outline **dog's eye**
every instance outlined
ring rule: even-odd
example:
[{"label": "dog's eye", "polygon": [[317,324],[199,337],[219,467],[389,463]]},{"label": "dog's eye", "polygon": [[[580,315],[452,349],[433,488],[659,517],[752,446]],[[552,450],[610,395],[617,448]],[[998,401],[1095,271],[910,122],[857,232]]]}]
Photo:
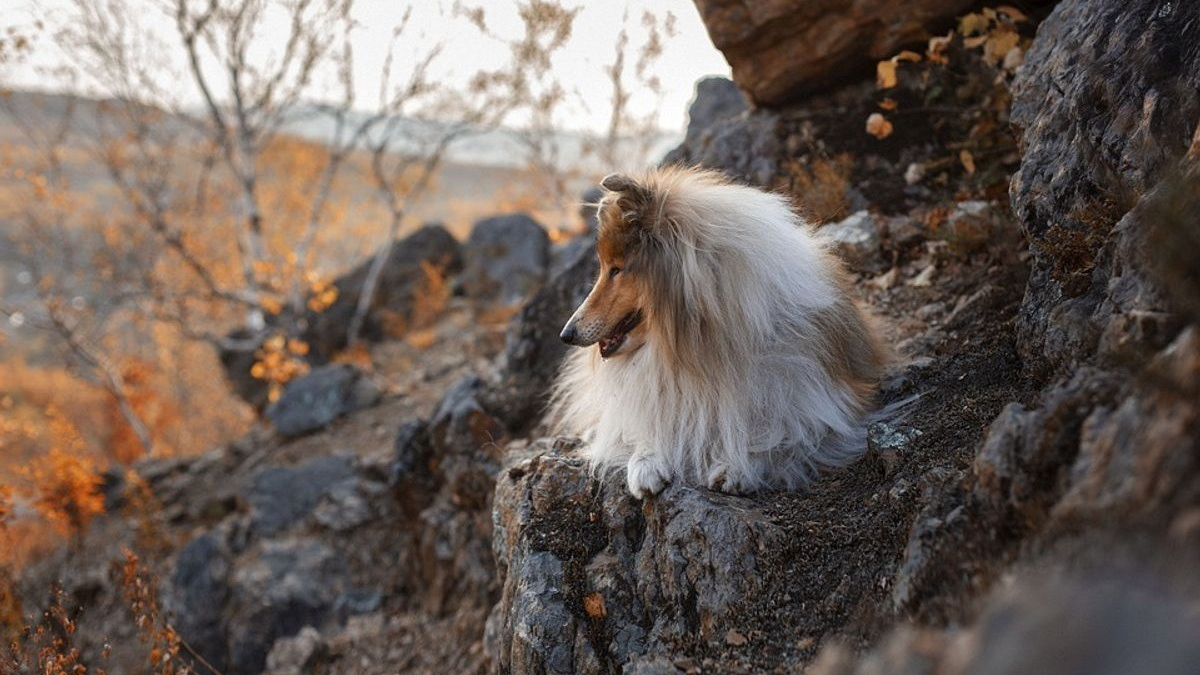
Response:
[{"label": "dog's eye", "polygon": [[618,275],[622,271],[621,268],[613,266],[615,267],[610,268],[609,273],[609,277],[612,278]]}]

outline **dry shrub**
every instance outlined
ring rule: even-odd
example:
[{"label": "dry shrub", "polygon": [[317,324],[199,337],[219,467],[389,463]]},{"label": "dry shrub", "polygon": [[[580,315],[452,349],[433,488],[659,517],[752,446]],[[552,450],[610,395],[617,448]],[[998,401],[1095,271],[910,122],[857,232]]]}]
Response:
[{"label": "dry shrub", "polygon": [[411,319],[411,327],[417,329],[426,328],[434,324],[446,308],[451,294],[451,290],[443,267],[423,260],[420,263],[422,278],[414,295]]},{"label": "dry shrub", "polygon": [[17,635],[5,645],[7,651],[0,659],[0,673],[26,673],[40,675],[104,675],[104,669],[91,667],[84,662],[81,652],[74,642],[77,626],[71,611],[67,608],[65,591],[57,587],[52,590],[50,604],[36,623],[26,624],[21,620]]},{"label": "dry shrub", "polygon": [[16,589],[16,579],[12,567],[4,565],[0,567],[0,644],[9,644],[18,637],[24,625],[23,614],[23,607]]},{"label": "dry shrub", "polygon": [[30,498],[40,514],[64,533],[69,534],[78,539],[94,517],[104,512],[104,501],[101,489],[103,482],[93,463],[76,454],[55,447],[21,471],[30,485],[26,488]]},{"label": "dry shrub", "polygon": [[789,188],[803,215],[813,223],[820,224],[839,221],[849,215],[850,204],[848,194],[853,158],[844,152],[830,159],[818,158],[806,163],[793,159],[788,162]]},{"label": "dry shrub", "polygon": [[149,672],[155,675],[189,675],[197,672],[180,657],[186,653],[211,675],[219,675],[218,671],[208,663],[186,643],[166,619],[161,610],[158,595],[158,579],[143,566],[135,553],[126,548],[124,552],[125,561],[119,566],[122,595],[132,612],[141,641],[148,645]]}]

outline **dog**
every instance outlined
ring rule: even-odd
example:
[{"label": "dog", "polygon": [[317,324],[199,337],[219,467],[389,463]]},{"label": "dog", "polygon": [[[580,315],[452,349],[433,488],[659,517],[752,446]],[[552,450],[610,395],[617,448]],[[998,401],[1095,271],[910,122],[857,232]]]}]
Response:
[{"label": "dog", "polygon": [[669,167],[651,170],[639,176],[612,174],[601,182],[605,192],[598,205],[599,226],[596,248],[601,270],[592,290],[561,331],[561,340],[578,348],[565,358],[551,395],[550,417],[558,432],[582,436],[584,456],[597,471],[625,467],[629,492],[644,500],[675,481],[740,494],[769,489],[805,489],[821,469],[846,465],[865,451],[865,417],[872,408],[879,376],[889,357],[875,322],[852,299],[849,275],[782,196],[731,182],[715,172],[694,168]]}]

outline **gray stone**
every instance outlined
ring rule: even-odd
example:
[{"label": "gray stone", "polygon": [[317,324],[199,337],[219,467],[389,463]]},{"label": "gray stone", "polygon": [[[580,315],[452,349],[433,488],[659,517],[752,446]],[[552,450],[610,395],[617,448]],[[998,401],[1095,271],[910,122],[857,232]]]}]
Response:
[{"label": "gray stone", "polygon": [[349,456],[338,455],[315,458],[294,467],[270,467],[261,470],[254,475],[244,497],[251,506],[251,521],[256,534],[263,537],[271,537],[293,526],[309,516],[325,495],[335,486],[355,479],[355,471],[352,460]]},{"label": "gray stone", "polygon": [[688,110],[688,125],[683,143],[665,156],[663,164],[679,163],[686,164],[691,160],[691,153],[702,146],[704,135],[710,132],[717,123],[740,115],[749,109],[747,101],[731,80],[721,77],[704,77],[696,83],[695,93]]},{"label": "gray stone", "polygon": [[464,268],[460,281],[465,293],[476,300],[507,305],[519,304],[539,287],[544,280],[550,260],[549,238],[544,228],[525,213],[483,219],[475,224],[468,240],[464,245]]},{"label": "gray stone", "polygon": [[874,216],[866,211],[858,211],[840,222],[824,225],[816,231],[817,236],[828,243],[840,256],[851,270],[862,273],[872,273],[882,271],[887,264],[881,253],[879,227]]},{"label": "gray stone", "polygon": [[313,512],[314,519],[322,525],[336,532],[343,533],[354,529],[370,521],[375,515],[367,494],[361,488],[361,479],[356,477],[337,482],[324,492]]},{"label": "gray stone", "polygon": [[378,386],[354,367],[347,364],[331,364],[316,369],[288,384],[279,399],[266,410],[266,415],[278,432],[286,436],[298,435],[318,430],[344,415],[375,404],[382,394]]},{"label": "gray stone", "polygon": [[232,578],[227,630],[230,647],[230,666],[227,672],[233,675],[251,675],[262,672],[271,649],[278,639],[294,636],[307,626],[321,629],[334,615],[333,608],[345,584],[345,571],[340,556],[325,544],[310,540],[265,542],[257,555],[240,563]]},{"label": "gray stone", "polygon": [[[364,339],[376,341],[386,336],[380,318],[385,313],[407,320],[411,318],[415,300],[423,291],[427,276],[426,268],[432,268],[447,277],[457,274],[462,268],[460,245],[456,239],[440,225],[427,225],[408,236],[391,243],[361,335]],[[354,314],[372,261],[373,255],[333,281],[338,294],[333,304],[319,311],[305,309],[298,322],[302,339],[309,347],[308,361],[315,365],[325,364],[348,345],[347,330]],[[291,326],[268,325],[267,330],[257,332],[242,327],[229,333],[219,346],[219,357],[227,379],[237,395],[260,411],[269,404],[267,382],[251,376],[250,372],[264,339],[274,332],[291,331]]]},{"label": "gray stone", "polygon": [[170,614],[174,619],[173,625],[180,635],[199,656],[222,672],[229,672],[229,644],[224,627],[226,619],[224,610],[231,593],[229,578],[232,567],[232,555],[216,533],[206,533],[194,539],[182,548],[176,558],[166,597]]},{"label": "gray stone", "polygon": [[303,675],[311,671],[311,666],[319,658],[325,647],[320,633],[312,626],[305,626],[297,635],[276,640],[267,658],[265,675]]}]

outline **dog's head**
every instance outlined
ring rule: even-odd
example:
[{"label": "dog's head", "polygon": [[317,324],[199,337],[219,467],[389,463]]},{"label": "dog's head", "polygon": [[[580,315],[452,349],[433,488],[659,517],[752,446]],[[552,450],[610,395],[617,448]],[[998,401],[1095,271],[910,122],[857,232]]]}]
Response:
[{"label": "dog's head", "polygon": [[632,354],[643,345],[646,339],[647,297],[645,259],[648,228],[652,226],[654,196],[651,189],[627,176],[615,174],[602,179],[601,186],[608,191],[601,201],[598,209],[599,227],[596,247],[600,265],[599,277],[588,296],[566,324],[560,335],[564,342],[575,346],[586,347],[598,343],[600,354],[604,358]]}]

